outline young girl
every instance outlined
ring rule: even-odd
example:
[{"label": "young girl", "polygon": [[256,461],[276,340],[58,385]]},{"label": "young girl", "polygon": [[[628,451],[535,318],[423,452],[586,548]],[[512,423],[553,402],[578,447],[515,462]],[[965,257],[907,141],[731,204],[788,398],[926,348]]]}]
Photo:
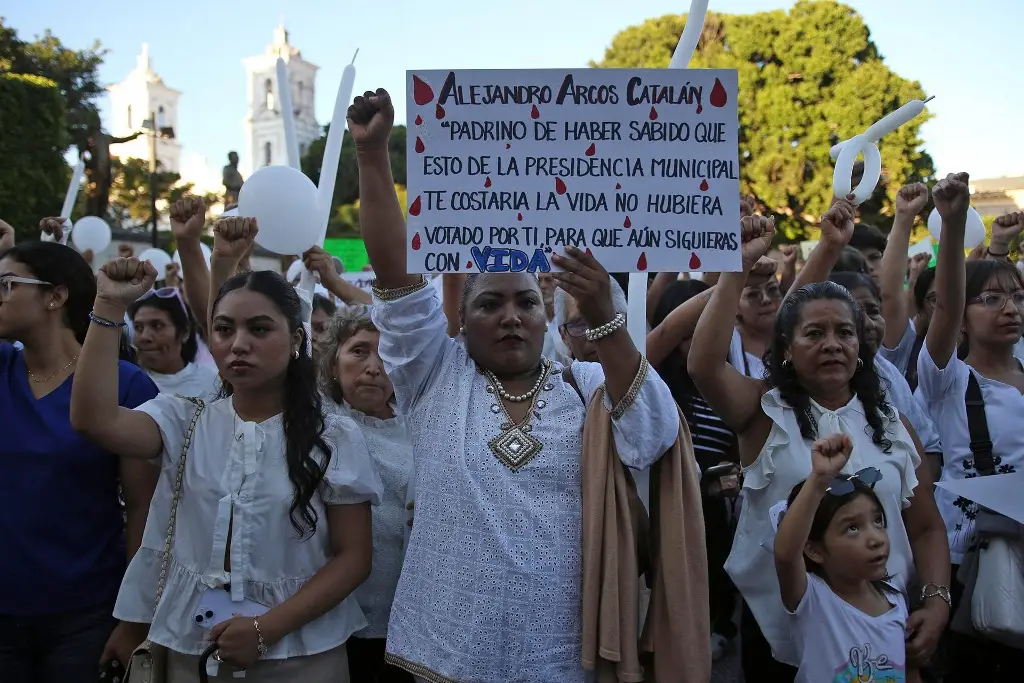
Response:
[{"label": "young girl", "polygon": [[903,594],[885,582],[889,548],[886,518],[873,486],[881,477],[881,471],[868,467],[852,475],[842,474],[853,447],[850,437],[837,433],[812,443],[812,475],[793,489],[775,540],[775,561],[783,603],[793,620],[793,633],[800,659],[797,683],[902,683],[919,680],[915,671],[907,672],[905,639],[908,610]]}]

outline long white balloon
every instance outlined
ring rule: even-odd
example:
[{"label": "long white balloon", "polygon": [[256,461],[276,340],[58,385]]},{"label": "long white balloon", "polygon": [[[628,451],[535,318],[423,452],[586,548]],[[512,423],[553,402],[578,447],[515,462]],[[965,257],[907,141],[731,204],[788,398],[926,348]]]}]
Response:
[{"label": "long white balloon", "polygon": [[[934,98],[934,96],[923,100],[913,100],[887,115],[872,125],[865,131],[864,136],[868,142],[874,143],[885,135],[894,131],[921,113],[924,109],[926,104]],[[842,141],[831,148],[830,155],[833,160],[837,160],[843,147],[848,141]]]},{"label": "long white balloon", "polygon": [[288,165],[297,170],[301,170],[300,156],[295,125],[294,110],[292,102],[290,85],[287,67],[283,59],[279,57],[276,63],[276,72],[279,104],[281,111],[284,128],[286,153]]},{"label": "long white balloon", "polygon": [[669,68],[687,68],[698,43],[705,20],[709,0],[692,0],[685,27],[669,64]]},{"label": "long white balloon", "polygon": [[[72,228],[70,220],[70,216],[76,202],[85,168],[85,159],[80,157],[73,171],[61,210],[60,217],[64,219],[64,222],[60,244],[66,244]],[[41,232],[40,241],[55,241],[51,236]]]},{"label": "long white balloon", "polygon": [[332,119],[326,143],[318,188],[318,199],[321,212],[323,236],[326,237],[326,229],[330,216],[330,209],[335,187],[344,132],[347,124],[347,110],[351,103],[355,77],[354,61],[358,53],[358,49],[351,63],[345,67],[337,95]]}]

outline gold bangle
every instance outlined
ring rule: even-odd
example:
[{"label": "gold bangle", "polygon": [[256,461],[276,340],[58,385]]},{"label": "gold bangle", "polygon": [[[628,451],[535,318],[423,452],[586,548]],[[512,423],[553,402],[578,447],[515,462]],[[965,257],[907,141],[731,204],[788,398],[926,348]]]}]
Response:
[{"label": "gold bangle", "polygon": [[625,396],[612,408],[610,414],[613,419],[619,419],[625,412],[635,401],[648,374],[649,368],[649,361],[641,354],[641,362],[637,373]]},{"label": "gold bangle", "polygon": [[379,287],[378,282],[376,278],[371,281],[371,292],[374,297],[382,301],[393,301],[425,288],[428,284],[427,280],[420,275],[420,281],[414,284],[401,287],[388,289]]}]

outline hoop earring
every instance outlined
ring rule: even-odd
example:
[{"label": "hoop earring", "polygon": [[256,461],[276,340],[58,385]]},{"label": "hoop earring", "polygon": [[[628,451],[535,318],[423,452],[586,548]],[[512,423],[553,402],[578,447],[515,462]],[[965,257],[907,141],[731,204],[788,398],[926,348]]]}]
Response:
[{"label": "hoop earring", "polygon": [[859,371],[863,369],[864,363],[862,359],[858,358],[857,361],[856,368],[857,366],[857,371]]},{"label": "hoop earring", "polygon": [[788,359],[784,359],[781,364],[782,368],[788,371],[792,368],[792,362]]},{"label": "hoop earring", "polygon": [[292,354],[292,359],[296,361],[299,357],[300,353],[298,349],[295,349]]}]

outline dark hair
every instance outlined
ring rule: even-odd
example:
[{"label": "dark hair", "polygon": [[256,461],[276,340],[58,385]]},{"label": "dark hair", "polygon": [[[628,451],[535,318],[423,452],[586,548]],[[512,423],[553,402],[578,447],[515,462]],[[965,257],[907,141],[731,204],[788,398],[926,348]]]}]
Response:
[{"label": "dark hair", "polygon": [[[1010,261],[987,259],[966,261],[965,308],[968,302],[982,293],[990,279],[1001,276],[1014,280],[1018,287],[1024,287],[1024,278],[1015,266]],[[969,353],[969,335],[965,332],[962,337],[958,350],[958,358],[965,359]]]},{"label": "dark hair", "polygon": [[[848,504],[861,497],[868,497],[876,504],[881,511],[884,523],[887,527],[887,517],[883,506],[878,496],[872,488],[857,479],[850,479],[854,490],[844,495],[838,495],[826,494],[819,504],[815,512],[807,540],[811,542],[823,542],[825,534],[829,525],[839,511]],[[823,568],[805,555],[804,559],[807,571],[825,579]],[[792,488],[787,500],[787,510],[793,503],[805,484],[805,479]]]},{"label": "dark hair", "polygon": [[806,285],[786,296],[776,316],[771,343],[764,356],[765,378],[769,385],[779,389],[780,395],[794,410],[803,438],[811,440],[817,438],[817,425],[811,413],[810,398],[792,367],[783,364],[785,354],[805,304],[817,300],[837,300],[846,304],[854,320],[859,346],[860,367],[856,369],[850,383],[850,388],[863,405],[867,422],[871,430],[872,441],[888,454],[893,444],[886,436],[885,419],[896,420],[896,415],[886,398],[885,388],[874,367],[875,353],[865,341],[865,328],[864,315],[860,307],[845,288],[832,282],[827,281]]},{"label": "dark hair", "polygon": [[[244,289],[261,294],[269,299],[286,318],[290,332],[301,331],[299,358],[290,360],[286,372],[283,419],[286,448],[285,454],[289,478],[295,489],[295,494],[289,510],[293,527],[300,536],[312,535],[318,522],[318,515],[311,502],[324,479],[331,457],[331,451],[323,436],[325,426],[321,394],[317,389],[316,370],[312,359],[305,348],[307,339],[301,312],[301,301],[295,289],[281,275],[268,271],[253,271],[235,275],[223,284],[210,310],[215,311],[221,300],[232,291]],[[221,396],[230,396],[233,392],[231,385],[224,381]],[[315,458],[313,452],[316,447],[323,453],[323,459]]]},{"label": "dark hair", "polygon": [[[465,317],[466,306],[482,275],[505,275],[508,273],[470,273],[465,278],[459,312],[460,316],[460,320],[464,321]],[[529,273],[533,278],[538,290],[541,291],[539,277],[535,274]]]},{"label": "dark hair", "polygon": [[[651,328],[656,328],[667,318],[670,313],[690,299],[709,289],[709,285],[701,280],[677,280],[668,285],[659,298],[651,319]],[[664,380],[678,402],[682,406],[684,397],[699,393],[687,370],[686,358],[676,346],[655,369]]]},{"label": "dark hair", "polygon": [[30,241],[18,244],[0,255],[0,259],[9,257],[26,266],[36,278],[47,282],[56,287],[63,286],[67,291],[67,298],[63,308],[63,321],[65,326],[72,330],[78,342],[83,344],[90,323],[89,317],[96,295],[96,282],[92,269],[81,255],[72,248],[53,242]]},{"label": "dark hair", "polygon": [[334,316],[336,311],[336,306],[330,299],[319,294],[313,294],[312,311],[323,310],[327,316]]},{"label": "dark hair", "polygon": [[180,355],[182,360],[186,365],[193,362],[198,352],[198,346],[195,320],[191,310],[182,298],[176,297],[165,298],[151,294],[132,303],[127,310],[129,318],[133,321],[139,310],[145,307],[149,307],[166,313],[177,333],[187,335],[181,346]]},{"label": "dark hair", "polygon": [[852,294],[857,289],[867,289],[878,302],[882,302],[882,296],[879,287],[872,278],[864,274],[846,271],[834,272],[829,276],[829,281],[839,285],[848,290]]},{"label": "dark hair", "polygon": [[860,223],[856,223],[854,227],[853,233],[848,245],[856,249],[875,248],[884,253],[887,243],[887,239],[880,229],[872,225]]},{"label": "dark hair", "polygon": [[318,359],[318,373],[321,390],[340,405],[344,399],[340,378],[334,377],[334,364],[340,347],[360,331],[379,332],[371,319],[369,312],[360,308],[352,308],[343,311],[333,317],[327,337],[320,347]]},{"label": "dark hair", "polygon": [[916,307],[919,311],[924,308],[928,291],[934,281],[936,269],[933,265],[922,271],[915,282],[913,292]]},{"label": "dark hair", "polygon": [[832,272],[842,272],[867,273],[868,265],[866,258],[861,252],[851,246],[847,246],[842,249]]}]

